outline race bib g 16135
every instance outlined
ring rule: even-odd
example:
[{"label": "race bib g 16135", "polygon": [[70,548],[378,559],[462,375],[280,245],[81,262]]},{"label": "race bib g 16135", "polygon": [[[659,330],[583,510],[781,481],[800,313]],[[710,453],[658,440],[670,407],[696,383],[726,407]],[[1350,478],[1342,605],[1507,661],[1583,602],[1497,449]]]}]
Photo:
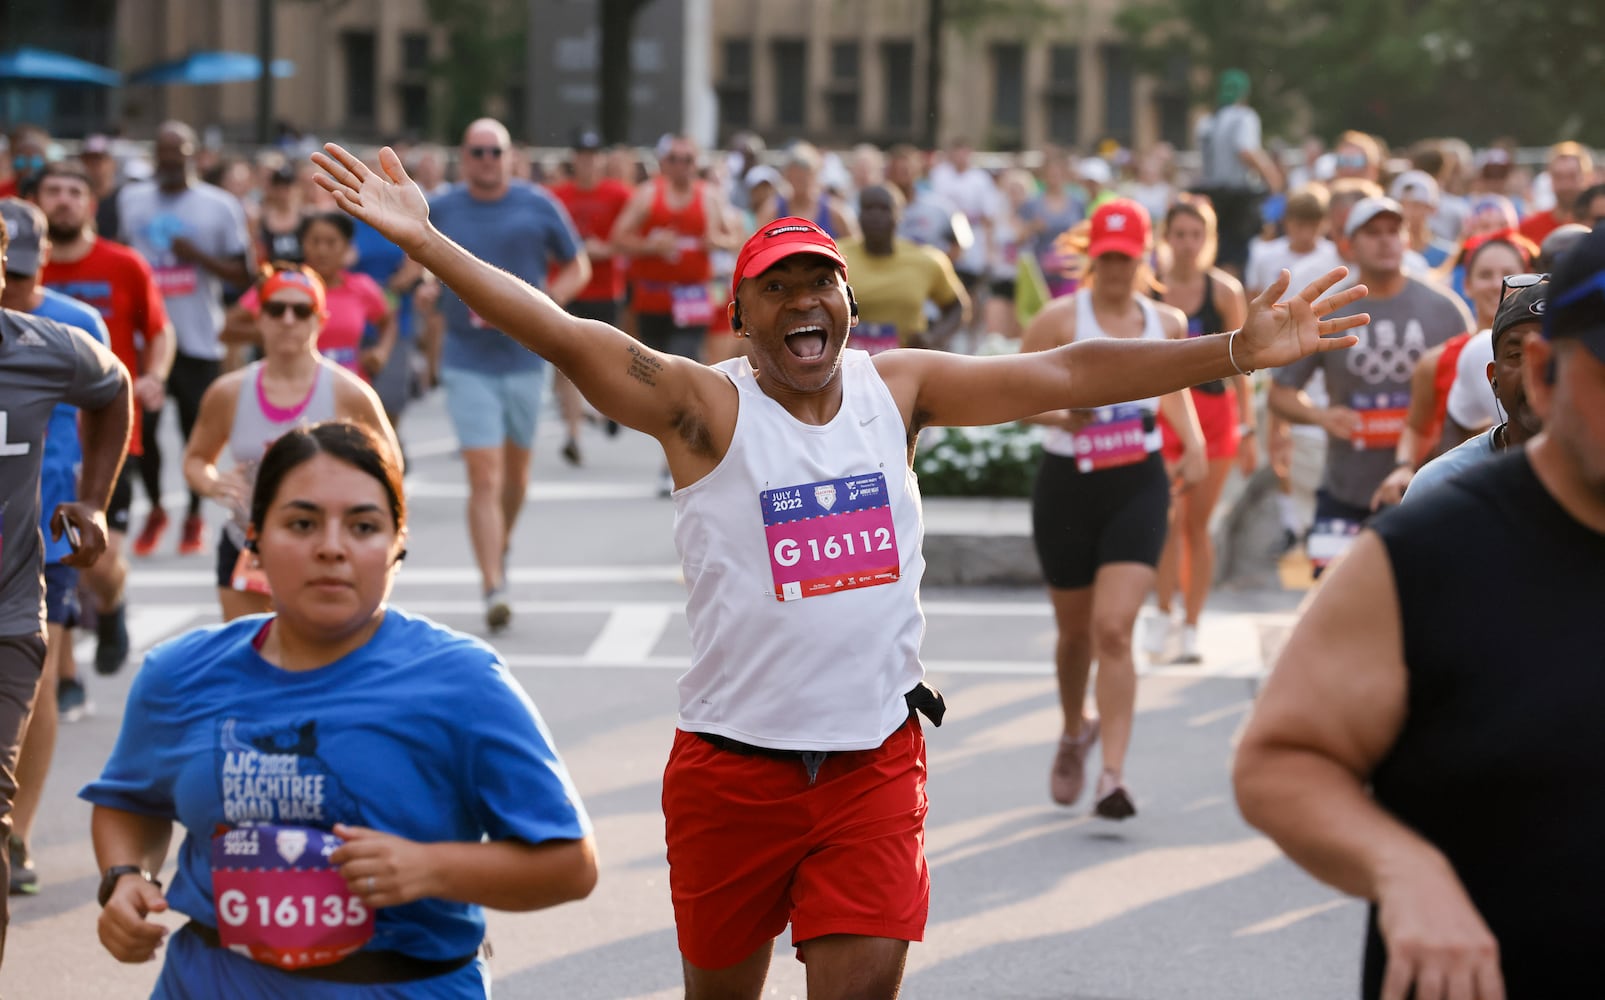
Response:
[{"label": "race bib g 16135", "polygon": [[782,602],[895,582],[900,576],[900,561],[885,475],[877,473],[761,491],[760,500],[777,600]]},{"label": "race bib g 16135", "polygon": [[374,935],[374,913],[350,892],[342,875],[327,859],[343,840],[325,831],[299,826],[247,825],[218,834],[211,842],[212,882],[217,928],[221,945],[261,963],[288,970],[333,964],[362,948]]}]

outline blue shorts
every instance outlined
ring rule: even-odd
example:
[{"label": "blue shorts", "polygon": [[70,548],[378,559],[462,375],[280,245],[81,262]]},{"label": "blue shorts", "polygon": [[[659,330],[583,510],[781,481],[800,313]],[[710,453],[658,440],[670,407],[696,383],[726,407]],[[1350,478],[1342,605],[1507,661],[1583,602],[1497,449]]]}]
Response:
[{"label": "blue shorts", "polygon": [[439,376],[445,392],[446,407],[461,449],[499,448],[508,442],[525,449],[532,448],[547,375],[546,365],[534,370],[505,373],[489,374],[444,367]]},{"label": "blue shorts", "polygon": [[61,625],[69,629],[77,626],[80,619],[80,607],[78,595],[78,582],[79,574],[77,569],[60,563],[50,563],[45,567],[46,621],[50,624]]}]

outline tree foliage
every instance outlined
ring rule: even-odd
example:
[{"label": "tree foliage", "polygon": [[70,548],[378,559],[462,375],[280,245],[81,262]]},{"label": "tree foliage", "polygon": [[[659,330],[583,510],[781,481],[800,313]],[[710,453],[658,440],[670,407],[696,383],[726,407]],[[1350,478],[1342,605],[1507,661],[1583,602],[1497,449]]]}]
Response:
[{"label": "tree foliage", "polygon": [[[446,54],[432,66],[433,75],[441,82],[445,98],[443,106],[434,116],[434,131],[451,138],[461,134],[470,122],[486,114],[490,99],[507,94],[510,84],[523,82],[526,53],[527,0],[427,0],[429,17],[446,35]],[[508,122],[514,133],[522,129],[524,122]]]},{"label": "tree foliage", "polygon": [[1435,135],[1458,135],[1478,143],[1509,135],[1522,143],[1543,144],[1565,136],[1605,143],[1605,90],[1598,85],[1605,72],[1605,6],[1593,0],[1535,0],[1517,6],[1497,0],[1347,0],[1340,4],[1305,0],[1137,0],[1121,10],[1117,21],[1150,69],[1157,69],[1179,52],[1187,55],[1196,72],[1196,98],[1210,104],[1217,72],[1233,66],[1247,70],[1255,84],[1252,101],[1266,119],[1267,131],[1278,131],[1306,118],[1315,133],[1329,137],[1346,128],[1360,128],[1399,143]]}]

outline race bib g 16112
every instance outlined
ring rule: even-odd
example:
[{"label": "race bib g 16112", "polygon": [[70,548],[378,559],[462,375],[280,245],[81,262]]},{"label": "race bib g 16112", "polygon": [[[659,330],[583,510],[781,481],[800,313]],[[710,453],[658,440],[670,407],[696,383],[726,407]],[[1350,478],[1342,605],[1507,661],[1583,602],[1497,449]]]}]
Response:
[{"label": "race bib g 16112", "polygon": [[1144,460],[1149,453],[1148,414],[1140,407],[1125,404],[1098,408],[1093,421],[1072,433],[1078,470],[1084,473],[1135,464]]},{"label": "race bib g 16112", "polygon": [[327,859],[343,840],[325,831],[299,826],[246,825],[217,834],[211,842],[212,883],[218,933],[221,945],[261,963],[289,970],[333,964],[362,948],[374,935],[374,913],[350,892],[342,875]]},{"label": "race bib g 16112", "polygon": [[761,491],[760,500],[777,600],[784,602],[895,582],[900,576],[900,560],[885,475],[877,473]]}]

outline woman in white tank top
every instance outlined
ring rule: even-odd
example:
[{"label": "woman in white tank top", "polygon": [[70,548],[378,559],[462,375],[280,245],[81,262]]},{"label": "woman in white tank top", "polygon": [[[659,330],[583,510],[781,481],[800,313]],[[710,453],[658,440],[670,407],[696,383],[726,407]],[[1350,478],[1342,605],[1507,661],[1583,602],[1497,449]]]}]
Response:
[{"label": "woman in white tank top", "polygon": [[[1123,768],[1132,730],[1136,685],[1131,638],[1139,609],[1151,589],[1166,535],[1171,485],[1160,452],[1159,413],[1182,432],[1184,447],[1180,478],[1187,486],[1202,479],[1206,470],[1204,442],[1189,395],[1186,391],[1090,411],[1057,410],[1031,418],[1046,427],[1043,462],[1033,497],[1034,537],[1059,629],[1055,658],[1065,724],[1050,775],[1050,794],[1060,805],[1073,805],[1083,791],[1085,760],[1094,742],[1103,738],[1103,765],[1094,803],[1095,814],[1112,820],[1133,816],[1136,806],[1124,783]],[[1134,202],[1119,198],[1100,207],[1092,216],[1088,268],[1079,293],[1053,302],[1034,319],[1023,335],[1022,350],[1034,352],[1096,337],[1178,339],[1186,336],[1186,318],[1177,309],[1149,299],[1140,285],[1152,284],[1146,261],[1151,229],[1146,211]],[[1099,716],[1087,719],[1084,711],[1088,678],[1094,658],[1099,665],[1096,694]]]},{"label": "woman in white tank top", "polygon": [[[269,270],[257,287],[263,359],[217,378],[206,391],[185,453],[184,470],[190,489],[223,505],[230,512],[217,545],[217,589],[224,621],[272,609],[266,581],[255,564],[245,529],[256,467],[264,451],[287,430],[330,420],[349,420],[369,426],[390,444],[399,463],[400,449],[376,395],[361,379],[321,356],[315,346],[326,313],[324,286],[314,271],[304,266]],[[226,446],[234,462],[221,473],[216,464]]]}]

